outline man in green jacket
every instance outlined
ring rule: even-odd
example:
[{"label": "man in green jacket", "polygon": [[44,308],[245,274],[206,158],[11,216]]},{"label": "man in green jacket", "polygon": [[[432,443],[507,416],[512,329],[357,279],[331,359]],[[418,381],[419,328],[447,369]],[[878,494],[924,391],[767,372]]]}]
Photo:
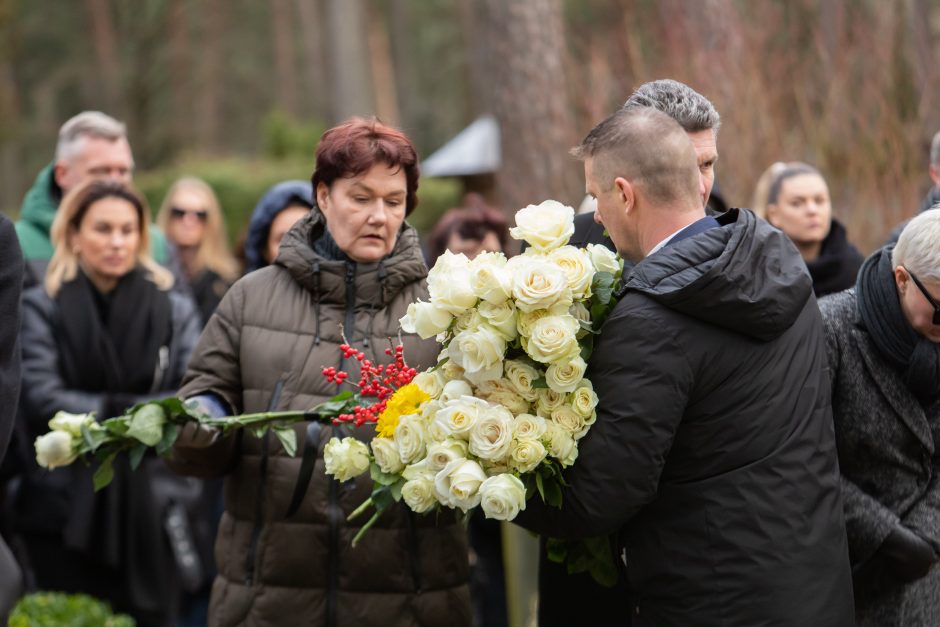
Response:
[{"label": "man in green jacket", "polygon": [[[134,163],[124,124],[105,114],[94,111],[85,111],[69,119],[60,129],[54,162],[43,169],[26,195],[21,206],[20,219],[16,224],[16,232],[27,263],[26,286],[41,283],[54,250],[50,239],[50,229],[60,202],[69,191],[94,178],[118,180],[125,183],[131,183]],[[165,237],[155,227],[151,227],[152,254],[159,263],[166,265],[170,257]]]}]

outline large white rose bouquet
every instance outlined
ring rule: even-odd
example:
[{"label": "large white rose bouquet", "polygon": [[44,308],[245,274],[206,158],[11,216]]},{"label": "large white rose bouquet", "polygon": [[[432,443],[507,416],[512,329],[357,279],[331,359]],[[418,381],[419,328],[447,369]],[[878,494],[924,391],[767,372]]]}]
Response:
[{"label": "large white rose bouquet", "polygon": [[519,210],[511,235],[530,244],[525,253],[508,259],[501,253],[484,253],[471,261],[461,254],[444,253],[428,275],[429,301],[412,303],[400,323],[403,329],[426,338],[436,337],[443,346],[436,367],[419,374],[393,394],[377,418],[377,435],[368,446],[353,438],[333,438],[325,448],[326,472],[343,481],[368,471],[377,485],[372,497],[351,515],[351,519],[373,506],[376,511],[357,536],[357,541],[392,501],[402,500],[418,514],[443,506],[467,511],[479,506],[487,518],[511,521],[535,494],[559,507],[563,496],[562,469],[576,462],[579,442],[595,421],[596,394],[584,374],[596,332],[612,307],[612,290],[622,271],[622,262],[603,245],[580,250],[567,244],[573,232],[573,209],[551,200]]}]

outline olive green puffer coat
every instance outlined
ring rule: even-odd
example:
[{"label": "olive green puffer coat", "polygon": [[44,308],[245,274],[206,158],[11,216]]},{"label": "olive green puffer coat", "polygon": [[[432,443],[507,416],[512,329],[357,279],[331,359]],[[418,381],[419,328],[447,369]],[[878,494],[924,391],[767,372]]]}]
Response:
[{"label": "olive green puffer coat", "polygon": [[[274,436],[262,441],[247,432],[199,449],[177,444],[171,464],[180,472],[202,476],[226,476],[225,509],[215,547],[219,573],[212,590],[210,625],[335,625],[340,627],[375,625],[470,625],[466,536],[463,526],[450,511],[421,517],[399,504],[385,513],[354,549],[350,542],[366,518],[349,523],[345,517],[371,494],[372,482],[367,476],[342,484],[324,475],[323,447],[333,434],[332,427],[310,423],[297,426],[299,456],[288,456]],[[325,229],[325,218],[315,208],[284,237],[276,263],[246,276],[230,289],[205,329],[179,393],[184,398],[209,392],[223,398],[236,413],[311,408],[338,391],[320,374],[323,366],[340,366],[342,334],[375,362],[389,362],[384,350],[399,333],[398,321],[413,300],[426,297],[425,268],[415,230],[404,224],[393,253],[380,263],[362,264],[326,259],[312,248]],[[402,335],[406,360],[419,370],[435,363],[438,345],[411,335]],[[315,466],[299,508],[288,516],[306,446]],[[370,439],[373,429],[362,427],[355,434],[362,439]],[[342,364],[358,380],[358,362]]]}]

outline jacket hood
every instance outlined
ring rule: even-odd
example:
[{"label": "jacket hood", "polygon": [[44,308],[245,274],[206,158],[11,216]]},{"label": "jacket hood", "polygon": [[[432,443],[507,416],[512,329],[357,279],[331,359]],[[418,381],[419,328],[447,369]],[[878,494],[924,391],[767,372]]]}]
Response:
[{"label": "jacket hood", "polygon": [[246,273],[253,271],[266,265],[264,261],[263,252],[271,224],[279,213],[289,205],[299,201],[313,207],[312,186],[310,182],[298,180],[291,180],[277,184],[268,190],[259,201],[254,210],[251,217],[245,246],[246,268]]},{"label": "jacket hood", "polygon": [[671,245],[638,263],[626,280],[620,292],[638,291],[666,307],[712,324],[765,341],[776,338],[793,324],[813,293],[812,281],[800,254],[787,236],[747,210],[734,209],[717,218],[722,227],[709,230]]},{"label": "jacket hood", "polygon": [[326,219],[318,208],[314,207],[309,214],[297,222],[283,238],[275,264],[285,267],[295,281],[315,294],[321,302],[343,304],[346,298],[346,279],[348,270],[354,269],[357,305],[380,307],[388,303],[406,286],[427,277],[427,269],[421,251],[418,232],[404,221],[394,248],[390,255],[375,263],[358,263],[344,260],[328,259],[314,250],[313,244],[323,235],[326,228]]},{"label": "jacket hood", "polygon": [[50,241],[50,232],[62,194],[61,190],[55,181],[53,174],[54,164],[48,164],[37,176],[35,181],[24,197],[20,210],[20,218],[16,226],[17,231],[26,259],[49,259],[53,253]]}]

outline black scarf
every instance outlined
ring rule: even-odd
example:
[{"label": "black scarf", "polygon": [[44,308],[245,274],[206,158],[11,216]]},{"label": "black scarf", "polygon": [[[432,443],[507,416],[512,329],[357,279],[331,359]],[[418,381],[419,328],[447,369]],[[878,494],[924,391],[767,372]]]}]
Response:
[{"label": "black scarf", "polygon": [[808,262],[807,266],[813,280],[814,293],[818,297],[848,289],[855,284],[858,270],[864,260],[860,252],[848,241],[845,228],[836,220],[832,220],[829,233],[822,243],[819,255],[815,260]]},{"label": "black scarf", "polygon": [[80,270],[74,281],[63,284],[56,298],[61,314],[61,340],[60,361],[66,383],[72,388],[85,391],[130,394],[144,394],[152,391],[160,346],[166,346],[171,334],[171,308],[169,296],[146,277],[142,268],[137,268],[121,278],[111,294],[102,295]]},{"label": "black scarf", "polygon": [[[146,277],[141,267],[122,277],[111,294],[101,294],[81,270],[73,281],[63,284],[55,299],[59,306],[59,354],[63,377],[68,388],[105,394],[105,398],[124,400],[105,402],[105,413],[116,413],[136,397],[154,391],[154,378],[160,347],[167,346],[172,334],[170,297]],[[97,493],[93,491],[93,467],[74,464],[67,469],[72,473],[69,510],[63,536],[66,547],[86,553],[89,559],[103,563],[120,573],[123,586],[118,595],[128,599],[137,610],[159,613],[172,597],[169,581],[174,571],[165,544],[162,512],[156,510],[153,471],[164,462],[146,457],[138,471],[132,471],[125,457],[114,461],[114,480],[108,488]]]},{"label": "black scarf", "polygon": [[940,345],[929,341],[914,330],[903,313],[896,287],[891,256],[893,245],[889,245],[872,254],[864,263],[859,272],[856,286],[858,310],[862,322],[882,356],[899,370],[908,388],[924,404],[936,398],[940,390]]}]

